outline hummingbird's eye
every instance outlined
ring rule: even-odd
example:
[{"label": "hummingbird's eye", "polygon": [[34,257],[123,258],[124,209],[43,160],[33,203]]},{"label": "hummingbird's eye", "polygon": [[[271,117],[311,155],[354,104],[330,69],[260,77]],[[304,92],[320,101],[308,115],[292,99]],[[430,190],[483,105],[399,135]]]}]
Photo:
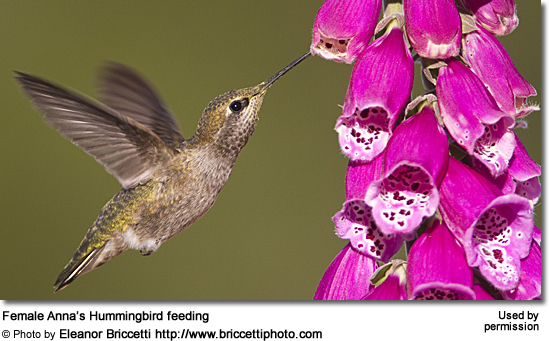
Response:
[{"label": "hummingbird's eye", "polygon": [[238,113],[244,109],[249,103],[248,99],[246,98],[242,98],[244,99],[236,100],[230,103],[229,107],[232,112],[234,113]]}]

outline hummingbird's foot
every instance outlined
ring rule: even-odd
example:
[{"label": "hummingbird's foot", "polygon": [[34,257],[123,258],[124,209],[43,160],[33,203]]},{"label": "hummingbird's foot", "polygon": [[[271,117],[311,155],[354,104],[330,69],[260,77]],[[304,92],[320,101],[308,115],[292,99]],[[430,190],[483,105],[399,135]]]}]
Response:
[{"label": "hummingbird's foot", "polygon": [[142,256],[147,256],[151,254],[152,254],[153,250],[149,250],[141,249],[140,252]]}]

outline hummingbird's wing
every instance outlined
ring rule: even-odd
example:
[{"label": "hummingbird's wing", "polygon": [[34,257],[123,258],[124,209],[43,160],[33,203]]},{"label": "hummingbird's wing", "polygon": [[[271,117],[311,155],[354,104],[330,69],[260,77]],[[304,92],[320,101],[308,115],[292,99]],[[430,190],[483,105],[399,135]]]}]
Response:
[{"label": "hummingbird's wing", "polygon": [[92,100],[49,83],[36,77],[18,72],[17,80],[21,83],[23,91],[32,99],[33,103],[43,115],[46,122],[56,129],[66,138],[92,156],[105,167],[107,171],[115,176],[124,188],[131,188],[150,179],[152,173],[173,157],[177,153],[175,149],[169,147],[152,131],[138,122]]},{"label": "hummingbird's wing", "polygon": [[157,94],[137,72],[126,66],[113,62],[107,62],[104,67],[100,70],[99,77],[99,97],[102,102],[122,114],[131,117],[147,127],[162,139],[166,144],[176,147],[184,140],[181,133],[175,118],[162,102]]}]

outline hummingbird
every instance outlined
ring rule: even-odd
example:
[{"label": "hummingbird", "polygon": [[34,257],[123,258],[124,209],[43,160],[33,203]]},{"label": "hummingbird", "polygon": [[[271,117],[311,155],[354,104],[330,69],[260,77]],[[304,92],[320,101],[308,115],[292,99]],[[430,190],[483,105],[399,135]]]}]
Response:
[{"label": "hummingbird", "polygon": [[139,250],[142,255],[150,255],[163,243],[194,223],[210,209],[230,176],[237,157],[255,130],[261,105],[267,91],[277,79],[310,55],[306,53],[260,84],[248,88],[232,90],[216,97],[205,107],[194,135],[187,139],[183,138],[175,118],[149,84],[134,70],[121,64],[109,62],[100,73],[100,102],[31,75],[17,72],[16,79],[37,110],[42,114],[45,121],[67,139],[93,157],[120,182],[123,188],[106,203],[81,242],[72,258],[61,272],[54,284],[54,292],[64,288],[80,276],[98,267],[130,248]]}]

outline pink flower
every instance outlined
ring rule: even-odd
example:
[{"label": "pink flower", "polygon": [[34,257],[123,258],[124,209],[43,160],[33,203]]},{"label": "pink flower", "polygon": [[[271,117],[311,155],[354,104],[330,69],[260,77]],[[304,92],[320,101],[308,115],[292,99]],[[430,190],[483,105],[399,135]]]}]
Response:
[{"label": "pink flower", "polygon": [[377,268],[376,261],[353,250],[350,244],[347,244],[340,252],[332,262],[323,276],[315,293],[314,300],[357,300],[361,298],[369,292],[372,286],[369,280],[371,276]]},{"label": "pink flower", "polygon": [[466,66],[455,59],[448,59],[446,65],[440,68],[436,89],[443,121],[446,127],[456,142],[472,155],[487,166],[491,173],[495,176],[502,174],[507,168],[515,147],[515,141],[512,129],[514,125],[514,118],[500,110],[497,104],[478,77]]},{"label": "pink flower", "polygon": [[468,266],[463,248],[448,230],[445,224],[436,219],[433,224],[416,240],[410,250],[407,269],[408,297],[415,300],[467,300],[474,299],[475,295],[472,289],[473,285],[473,270]]},{"label": "pink flower", "polygon": [[383,151],[392,132],[393,128],[411,93],[413,83],[414,71],[413,61],[410,53],[406,46],[402,31],[397,27],[393,27],[380,38],[376,40],[366,48],[354,66],[346,96],[343,109],[343,114],[338,120],[335,128],[339,135],[339,142],[342,150],[351,160],[364,161],[371,161]]},{"label": "pink flower", "polygon": [[481,27],[477,30],[467,34],[463,40],[463,57],[473,71],[485,85],[497,103],[501,110],[516,118],[525,116],[529,114],[533,111],[539,110],[539,106],[528,104],[528,97],[537,95],[536,91],[522,76],[516,68],[506,50],[494,36]]},{"label": "pink flower", "polygon": [[533,224],[532,207],[528,200],[516,194],[503,195],[497,187],[472,169],[454,158],[450,156],[446,175],[440,186],[440,211],[445,222],[452,233],[463,247],[470,267],[479,267],[481,274],[497,288],[501,290],[513,290],[518,284],[520,273],[520,260],[528,255],[531,245]]},{"label": "pink flower", "polygon": [[410,42],[414,49],[420,56],[431,59],[444,59],[458,55],[460,48],[462,32],[462,28],[460,16],[453,0],[404,0],[404,13],[406,24],[406,31]]},{"label": "pink flower", "polygon": [[319,10],[315,20],[313,31],[313,38],[311,46],[311,53],[314,55],[319,55],[323,58],[339,62],[352,63],[360,54],[369,42],[373,34],[381,8],[381,0],[326,0]]},{"label": "pink flower", "polygon": [[474,15],[478,23],[480,24],[493,34],[498,35],[505,35],[510,33],[518,26],[519,20],[516,14],[516,8],[513,0],[459,0],[463,6]]},{"label": "pink flower", "polygon": [[436,119],[434,109],[429,105],[425,105],[419,112],[401,123],[396,129],[387,146],[384,167],[383,178],[371,183],[366,194],[365,200],[368,205],[372,207],[373,218],[381,230],[387,234],[401,234],[407,239],[412,239],[416,230],[424,218],[432,216],[437,209],[439,201],[438,186],[445,174],[448,160],[448,141],[444,131]]}]

